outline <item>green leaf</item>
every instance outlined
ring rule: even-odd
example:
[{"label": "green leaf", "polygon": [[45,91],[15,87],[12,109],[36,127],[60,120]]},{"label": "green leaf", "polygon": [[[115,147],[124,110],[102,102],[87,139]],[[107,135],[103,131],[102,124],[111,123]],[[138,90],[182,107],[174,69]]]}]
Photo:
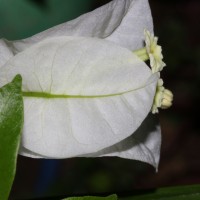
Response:
[{"label": "green leaf", "polygon": [[154,191],[144,194],[132,196],[126,197],[122,197],[118,199],[121,200],[199,200],[200,198],[200,185],[193,185],[189,186],[185,186],[169,187],[157,189]]},{"label": "green leaf", "polygon": [[70,197],[62,200],[117,200],[117,198],[118,200],[117,195],[114,194],[106,197],[101,197],[91,196],[77,197]]},{"label": "green leaf", "polygon": [[11,189],[12,183],[14,179],[16,168],[16,163],[20,140],[20,136],[22,128],[23,122],[23,101],[22,97],[21,92],[22,79],[20,75],[17,75],[12,82],[0,88],[0,200],[7,200]]}]

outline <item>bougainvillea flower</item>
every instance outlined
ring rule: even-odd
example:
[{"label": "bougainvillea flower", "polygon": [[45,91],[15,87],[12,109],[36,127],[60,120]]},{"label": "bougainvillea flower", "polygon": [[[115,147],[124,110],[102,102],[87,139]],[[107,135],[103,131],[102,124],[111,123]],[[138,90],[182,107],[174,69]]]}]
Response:
[{"label": "bougainvillea flower", "polygon": [[147,30],[145,28],[144,32],[145,36],[146,50],[150,59],[150,64],[153,73],[157,72],[162,71],[163,67],[167,66],[166,65],[163,61],[162,48],[161,46],[157,44],[158,38],[153,35],[155,34],[152,34]]},{"label": "bougainvillea flower", "polygon": [[149,114],[151,110],[159,77],[158,73],[153,74],[149,67],[138,57],[134,55],[133,51],[144,47],[144,39],[143,30],[148,29],[151,33],[153,30],[152,19],[149,5],[147,0],[131,0],[127,1],[115,0],[89,13],[83,15],[73,20],[52,28],[27,39],[16,41],[1,40],[0,49],[2,60],[0,64],[0,87],[8,82],[17,74],[21,74],[23,79],[23,93],[25,112],[24,126],[20,154],[36,158],[58,158],[81,157],[112,156],[139,160],[150,164],[157,168],[159,160],[161,138],[160,129],[156,117]]},{"label": "bougainvillea flower", "polygon": [[154,102],[152,108],[152,113],[154,113],[154,114],[159,112],[158,109],[159,108],[165,109],[169,108],[172,104],[173,99],[173,95],[171,91],[167,89],[164,88],[163,84],[163,80],[161,79],[159,79],[157,85],[156,93],[154,98]]}]

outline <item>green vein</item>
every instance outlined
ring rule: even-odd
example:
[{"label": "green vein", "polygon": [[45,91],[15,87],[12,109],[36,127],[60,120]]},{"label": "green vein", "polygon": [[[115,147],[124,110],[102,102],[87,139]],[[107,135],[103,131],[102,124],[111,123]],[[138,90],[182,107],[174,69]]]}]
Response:
[{"label": "green vein", "polygon": [[85,95],[87,96],[77,95],[71,95],[57,94],[53,94],[41,92],[22,92],[23,97],[27,97],[42,98],[48,98],[46,99],[55,98],[102,98],[116,96],[124,94],[124,93],[113,94],[103,95],[97,95],[91,96],[87,95],[89,96]]},{"label": "green vein", "polygon": [[65,98],[63,99],[70,98],[101,98],[112,97],[121,95],[132,92],[138,90],[142,89],[142,88],[146,87],[154,82],[156,80],[151,80],[151,81],[147,83],[142,85],[138,88],[131,90],[123,92],[113,94],[97,95],[75,95],[59,94],[53,94],[45,92],[28,92],[22,91],[22,95],[23,97],[38,98],[44,98],[48,99],[55,98]]}]

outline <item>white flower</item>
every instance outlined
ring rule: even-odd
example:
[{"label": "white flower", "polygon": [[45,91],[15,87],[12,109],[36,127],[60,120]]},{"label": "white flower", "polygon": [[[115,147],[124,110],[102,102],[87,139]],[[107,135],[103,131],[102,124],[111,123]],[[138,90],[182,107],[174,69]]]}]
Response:
[{"label": "white flower", "polygon": [[11,80],[14,75],[21,74],[23,78],[23,89],[25,113],[25,120],[20,154],[31,157],[56,158],[107,156],[118,156],[123,158],[134,159],[149,163],[157,168],[160,154],[160,128],[154,116],[148,114],[152,106],[158,78],[158,73],[153,74],[145,63],[131,52],[142,47],[143,43],[143,30],[147,27],[149,31],[153,31],[152,18],[147,0],[131,0],[127,1],[115,0],[94,11],[69,22],[60,25],[38,34],[30,38],[18,41],[4,41],[10,51],[14,54],[13,58],[7,57],[0,66],[0,86]]},{"label": "white flower", "polygon": [[159,79],[157,85],[156,93],[154,98],[154,102],[152,108],[152,113],[154,113],[154,114],[159,112],[158,109],[159,108],[165,109],[169,108],[172,104],[173,99],[173,95],[171,91],[167,89],[164,88],[163,84],[163,80],[161,79]]},{"label": "white flower", "polygon": [[145,36],[146,50],[150,59],[150,64],[153,73],[161,71],[166,65],[163,61],[162,48],[157,44],[158,38],[153,36],[155,35],[153,34],[152,34],[148,31],[145,28],[144,32]]}]

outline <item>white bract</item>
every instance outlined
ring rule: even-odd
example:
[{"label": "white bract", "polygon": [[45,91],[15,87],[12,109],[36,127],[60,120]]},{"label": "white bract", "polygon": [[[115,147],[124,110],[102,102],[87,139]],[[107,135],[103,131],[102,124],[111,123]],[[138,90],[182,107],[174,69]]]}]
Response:
[{"label": "white bract", "polygon": [[160,146],[161,141],[160,130],[156,117],[149,114],[153,103],[157,82],[159,78],[159,73],[153,74],[146,64],[131,52],[143,47],[144,38],[143,29],[147,29],[153,32],[152,18],[147,0],[114,0],[108,4],[69,22],[60,25],[38,34],[30,38],[18,41],[11,41],[1,40],[0,47],[1,58],[0,67],[0,87],[8,82],[17,74],[21,74],[23,79],[23,89],[25,116],[20,154],[36,158],[66,158],[73,157],[118,156],[123,158],[134,159],[149,163],[157,168],[159,160]]}]

